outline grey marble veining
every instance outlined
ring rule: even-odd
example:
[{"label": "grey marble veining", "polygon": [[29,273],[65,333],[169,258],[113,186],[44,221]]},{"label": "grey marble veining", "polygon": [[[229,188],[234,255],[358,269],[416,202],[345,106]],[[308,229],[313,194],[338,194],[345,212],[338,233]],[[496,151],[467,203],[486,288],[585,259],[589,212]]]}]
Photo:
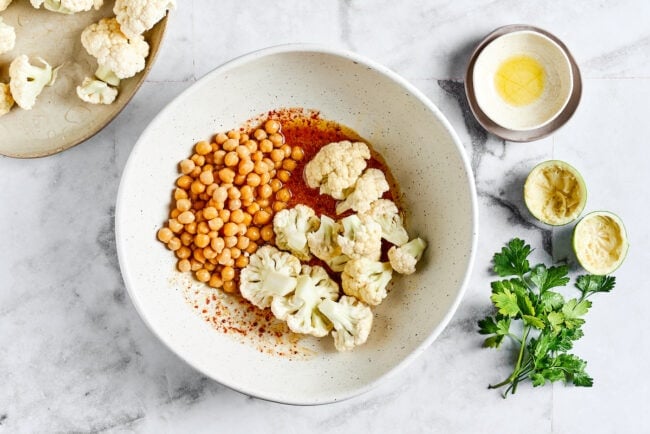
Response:
[{"label": "grey marble veining", "polygon": [[[455,1],[405,2],[347,0],[320,2],[289,0],[283,2],[182,0],[171,18],[161,54],[146,83],[125,110],[102,132],[85,143],[56,156],[34,160],[1,159],[0,222],[0,433],[29,432],[420,432],[589,433],[644,432],[649,424],[650,383],[643,372],[650,353],[645,313],[650,297],[642,272],[650,261],[647,196],[650,124],[646,119],[650,97],[650,1]],[[196,80],[226,60],[266,46],[291,42],[315,42],[353,50],[388,66],[415,84],[443,111],[460,136],[475,172],[480,211],[479,248],[468,288],[459,310],[441,336],[417,360],[370,392],[346,402],[318,407],[289,407],[248,397],[215,383],[192,369],[163,346],[141,321],[126,294],[116,257],[113,215],[120,175],[136,139],[159,110]],[[633,244],[627,261],[617,273],[617,290],[595,300],[576,353],[589,361],[588,369],[596,380],[593,388],[523,386],[505,401],[486,385],[506,377],[512,352],[481,349],[482,338],[476,332],[476,321],[489,312],[490,257],[506,240],[519,235],[537,247],[534,260],[568,259],[574,275],[577,271],[570,254],[568,229],[550,229],[532,220],[522,203],[521,187],[526,174],[536,163],[556,157],[574,164],[585,177],[589,190],[588,210],[609,209],[623,217]],[[509,143],[485,133],[472,117],[465,102],[462,79],[467,58],[479,39],[497,26],[524,22],[542,27],[560,36],[573,51],[584,75],[584,97],[574,118],[553,136],[528,144]]]}]

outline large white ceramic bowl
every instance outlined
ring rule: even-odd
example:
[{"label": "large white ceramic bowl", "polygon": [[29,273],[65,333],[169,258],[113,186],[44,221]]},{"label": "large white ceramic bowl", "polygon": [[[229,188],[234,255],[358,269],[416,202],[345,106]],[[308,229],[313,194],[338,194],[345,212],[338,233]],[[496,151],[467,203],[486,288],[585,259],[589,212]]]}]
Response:
[{"label": "large white ceramic bowl", "polygon": [[[423,94],[389,69],[352,53],[309,45],[287,45],[262,50],[236,59],[212,71],[169,104],[149,125],[132,151],[121,181],[116,210],[116,233],[118,253],[124,280],[136,308],[151,330],[176,354],[207,376],[238,391],[264,399],[293,404],[319,404],[342,400],[371,389],[382,379],[402,367],[427,348],[449,322],[462,297],[472,265],[477,237],[477,207],[473,176],[460,141],[445,117]],[[156,238],[155,233],[167,217],[178,162],[189,154],[194,143],[218,132],[238,127],[245,121],[270,110],[284,107],[300,107],[319,110],[322,117],[348,126],[370,142],[385,158],[401,188],[409,232],[425,238],[430,243],[415,275],[395,277],[392,292],[376,310],[373,330],[367,343],[348,353],[337,353],[329,337],[288,342],[268,334],[247,336],[240,330],[219,331],[185,300],[187,293],[199,300],[210,297],[210,289],[175,271],[175,258]],[[237,322],[238,311],[229,297],[217,296],[210,306],[218,304],[225,321]]]}]

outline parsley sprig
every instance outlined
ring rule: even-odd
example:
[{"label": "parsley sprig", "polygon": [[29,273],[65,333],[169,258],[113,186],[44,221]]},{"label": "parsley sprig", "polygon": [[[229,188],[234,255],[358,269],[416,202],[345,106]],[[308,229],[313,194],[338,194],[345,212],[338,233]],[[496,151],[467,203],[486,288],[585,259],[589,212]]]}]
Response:
[{"label": "parsley sprig", "polygon": [[[581,275],[576,280],[575,286],[580,292],[580,297],[565,300],[563,295],[551,289],[566,286],[569,282],[568,267],[564,265],[548,267],[541,263],[531,267],[528,258],[532,251],[531,247],[522,240],[515,238],[493,256],[494,272],[504,279],[491,282],[492,292],[491,299],[497,310],[496,314],[479,321],[479,333],[488,335],[484,342],[485,347],[498,348],[508,336],[518,347],[517,359],[511,375],[503,381],[488,388],[507,387],[503,393],[504,399],[510,393],[514,394],[520,382],[530,378],[534,386],[542,386],[549,382],[561,381],[584,387],[592,387],[593,379],[585,372],[587,362],[570,353],[574,342],[583,336],[582,326],[585,322],[584,317],[593,303],[587,298],[596,293],[610,292],[615,284],[615,278],[611,276]],[[523,323],[520,334],[512,331],[515,322]]]}]

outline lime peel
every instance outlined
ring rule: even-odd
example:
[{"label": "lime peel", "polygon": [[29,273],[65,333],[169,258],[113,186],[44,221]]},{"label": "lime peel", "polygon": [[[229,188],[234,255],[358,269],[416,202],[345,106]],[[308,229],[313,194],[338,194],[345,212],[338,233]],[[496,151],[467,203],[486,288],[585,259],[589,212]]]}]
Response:
[{"label": "lime peel", "polygon": [[612,274],[622,263],[626,256],[629,246],[626,230],[621,219],[613,213],[605,211],[595,211],[582,218],[576,225],[573,232],[573,248],[577,259],[581,266],[591,274],[600,275]]},{"label": "lime peel", "polygon": [[550,160],[541,163],[534,167],[529,174],[524,185],[524,200],[527,207],[533,216],[542,222],[551,225],[558,226],[567,224],[575,220],[582,212],[586,204],[587,194],[586,184],[578,171],[572,166],[562,160]]}]

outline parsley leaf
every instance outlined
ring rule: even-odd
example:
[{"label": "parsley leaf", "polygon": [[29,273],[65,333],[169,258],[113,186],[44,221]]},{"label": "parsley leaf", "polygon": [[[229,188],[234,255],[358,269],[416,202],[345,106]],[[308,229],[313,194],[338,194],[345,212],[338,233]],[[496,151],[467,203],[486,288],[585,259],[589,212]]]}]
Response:
[{"label": "parsley leaf", "polygon": [[565,300],[563,295],[550,289],[566,286],[570,281],[567,265],[547,266],[541,263],[531,267],[528,258],[533,249],[520,239],[515,238],[493,256],[494,272],[501,277],[511,278],[491,282],[491,300],[497,312],[493,317],[489,316],[478,322],[479,334],[488,335],[482,346],[498,348],[506,336],[510,336],[518,347],[517,358],[511,375],[503,381],[488,387],[495,388],[506,387],[503,396],[516,392],[517,384],[528,379],[536,387],[558,381],[583,387],[592,387],[593,380],[586,371],[587,362],[568,352],[574,347],[574,342],[583,337],[582,325],[586,322],[584,318],[593,304],[586,298],[596,293],[610,292],[615,284],[615,278],[611,276],[581,275],[577,278],[575,286],[581,293],[581,297]]},{"label": "parsley leaf", "polygon": [[522,240],[518,238],[515,238],[510,241],[506,247],[503,247],[500,253],[496,253],[493,257],[494,267],[494,272],[503,277],[518,275],[522,275],[528,272],[530,268],[527,258],[531,252],[531,247]]}]

